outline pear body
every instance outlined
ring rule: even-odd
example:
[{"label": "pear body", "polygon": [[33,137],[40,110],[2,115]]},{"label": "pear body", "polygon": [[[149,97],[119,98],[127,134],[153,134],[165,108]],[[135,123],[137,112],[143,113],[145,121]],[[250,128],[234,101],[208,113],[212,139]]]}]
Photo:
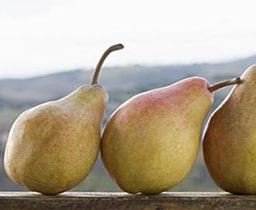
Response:
[{"label": "pear body", "polygon": [[208,90],[208,84],[204,79],[197,77],[193,77],[181,81],[170,86],[157,89],[142,93],[131,98],[117,109],[110,118],[104,131],[101,146],[101,155],[104,163],[109,173],[116,181],[120,188],[129,193],[157,194],[171,188],[179,183],[186,177],[192,166],[197,155],[200,139],[201,127],[206,116],[212,104],[212,95]]},{"label": "pear body", "polygon": [[51,195],[63,192],[72,188],[82,181],[88,174],[91,170],[98,155],[100,139],[100,128],[108,97],[104,89],[97,85],[85,86],[79,88],[71,94],[60,100],[46,103],[26,111],[18,117],[10,131],[5,151],[4,162],[5,171],[13,181],[31,190]]},{"label": "pear body", "polygon": [[256,100],[256,66],[250,66],[241,77],[243,82],[233,88],[229,95],[221,105],[216,110],[211,116],[204,136],[203,149],[205,162],[209,172],[213,179],[219,187],[226,191],[237,194],[256,194],[256,112],[255,108]]}]

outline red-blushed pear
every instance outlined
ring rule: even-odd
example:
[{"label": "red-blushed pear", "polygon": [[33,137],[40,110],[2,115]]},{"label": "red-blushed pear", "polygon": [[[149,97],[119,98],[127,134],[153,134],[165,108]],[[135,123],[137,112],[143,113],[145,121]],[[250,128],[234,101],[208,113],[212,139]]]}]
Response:
[{"label": "red-blushed pear", "polygon": [[106,125],[103,135],[101,145],[101,155],[106,168],[111,176],[115,179],[120,188],[129,193],[158,194],[173,187],[182,181],[186,177],[194,162],[198,152],[200,140],[201,129],[206,116],[213,103],[213,91],[224,86],[234,84],[240,81],[239,78],[226,81],[211,87],[206,80],[200,77],[191,77],[178,82],[172,85],[148,91],[137,95],[133,97],[120,106],[112,115]]},{"label": "red-blushed pear", "polygon": [[45,103],[28,110],[21,114],[14,123],[10,131],[5,150],[4,163],[5,170],[11,180],[31,190],[50,195],[57,194],[68,190],[74,187],[82,181],[90,172],[98,156],[101,131],[101,125],[108,99],[108,95],[104,88],[97,84],[97,79],[103,62],[110,52],[117,50],[122,49],[124,45],[118,44],[108,48],[101,58],[96,68],[92,77],[91,84],[80,87],[67,96],[59,100]]},{"label": "red-blushed pear", "polygon": [[251,194],[256,195],[256,64],[246,69],[241,77],[242,83],[234,87],[223,102],[215,111],[210,118],[206,130],[204,137],[203,146],[204,157],[206,165],[211,176],[217,185],[224,190],[236,194]]}]

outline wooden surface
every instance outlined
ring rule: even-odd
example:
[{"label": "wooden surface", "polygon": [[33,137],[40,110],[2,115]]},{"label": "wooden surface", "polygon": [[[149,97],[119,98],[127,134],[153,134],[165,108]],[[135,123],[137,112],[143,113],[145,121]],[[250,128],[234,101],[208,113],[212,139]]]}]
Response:
[{"label": "wooden surface", "polygon": [[96,193],[74,192],[63,193],[63,194],[56,196],[45,196],[37,193],[19,192],[0,192],[0,210],[256,210],[256,196],[249,196],[233,195],[226,193],[165,193],[156,196],[134,195],[123,193]]}]

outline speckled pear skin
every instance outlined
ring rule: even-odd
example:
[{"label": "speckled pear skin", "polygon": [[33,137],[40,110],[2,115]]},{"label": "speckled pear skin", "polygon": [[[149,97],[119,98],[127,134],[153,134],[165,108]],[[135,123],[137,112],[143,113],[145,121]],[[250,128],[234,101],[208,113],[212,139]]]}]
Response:
[{"label": "speckled pear skin", "polygon": [[188,174],[194,162],[197,155],[200,141],[201,128],[205,118],[213,102],[213,96],[208,90],[208,85],[207,81],[199,77],[193,77],[185,79],[170,86],[148,91],[135,96],[120,106],[110,118],[105,128],[101,144],[101,155],[104,163],[109,173],[116,181],[120,188],[129,193],[158,194],[173,187],[182,181]]},{"label": "speckled pear skin", "polygon": [[208,123],[208,126],[204,136],[203,149],[205,162],[209,172],[213,179],[219,187],[226,191],[237,194],[256,194],[256,65],[253,65],[246,70],[241,77],[242,83],[234,87],[229,95],[221,105],[216,110],[212,115]]},{"label": "speckled pear skin", "polygon": [[50,195],[57,194],[69,190],[81,182],[88,174],[91,170],[98,156],[100,140],[100,128],[107,102],[108,96],[104,89],[98,85],[90,85],[81,87],[66,97],[57,101],[50,102],[40,105],[25,112],[18,117],[10,131],[5,151],[4,162],[5,171],[12,180],[17,183],[28,188],[28,189]]}]

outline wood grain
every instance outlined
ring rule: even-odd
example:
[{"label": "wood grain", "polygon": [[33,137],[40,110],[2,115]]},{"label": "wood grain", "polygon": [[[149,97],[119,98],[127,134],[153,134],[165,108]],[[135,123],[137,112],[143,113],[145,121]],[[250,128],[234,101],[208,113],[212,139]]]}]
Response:
[{"label": "wood grain", "polygon": [[0,210],[256,210],[256,196],[251,196],[233,195],[226,193],[201,193],[199,192],[183,193],[172,192],[154,196],[136,195],[132,195],[124,193],[103,193],[99,192],[95,193],[81,192],[69,192],[54,196],[45,196],[37,193],[27,192],[0,192]]}]

